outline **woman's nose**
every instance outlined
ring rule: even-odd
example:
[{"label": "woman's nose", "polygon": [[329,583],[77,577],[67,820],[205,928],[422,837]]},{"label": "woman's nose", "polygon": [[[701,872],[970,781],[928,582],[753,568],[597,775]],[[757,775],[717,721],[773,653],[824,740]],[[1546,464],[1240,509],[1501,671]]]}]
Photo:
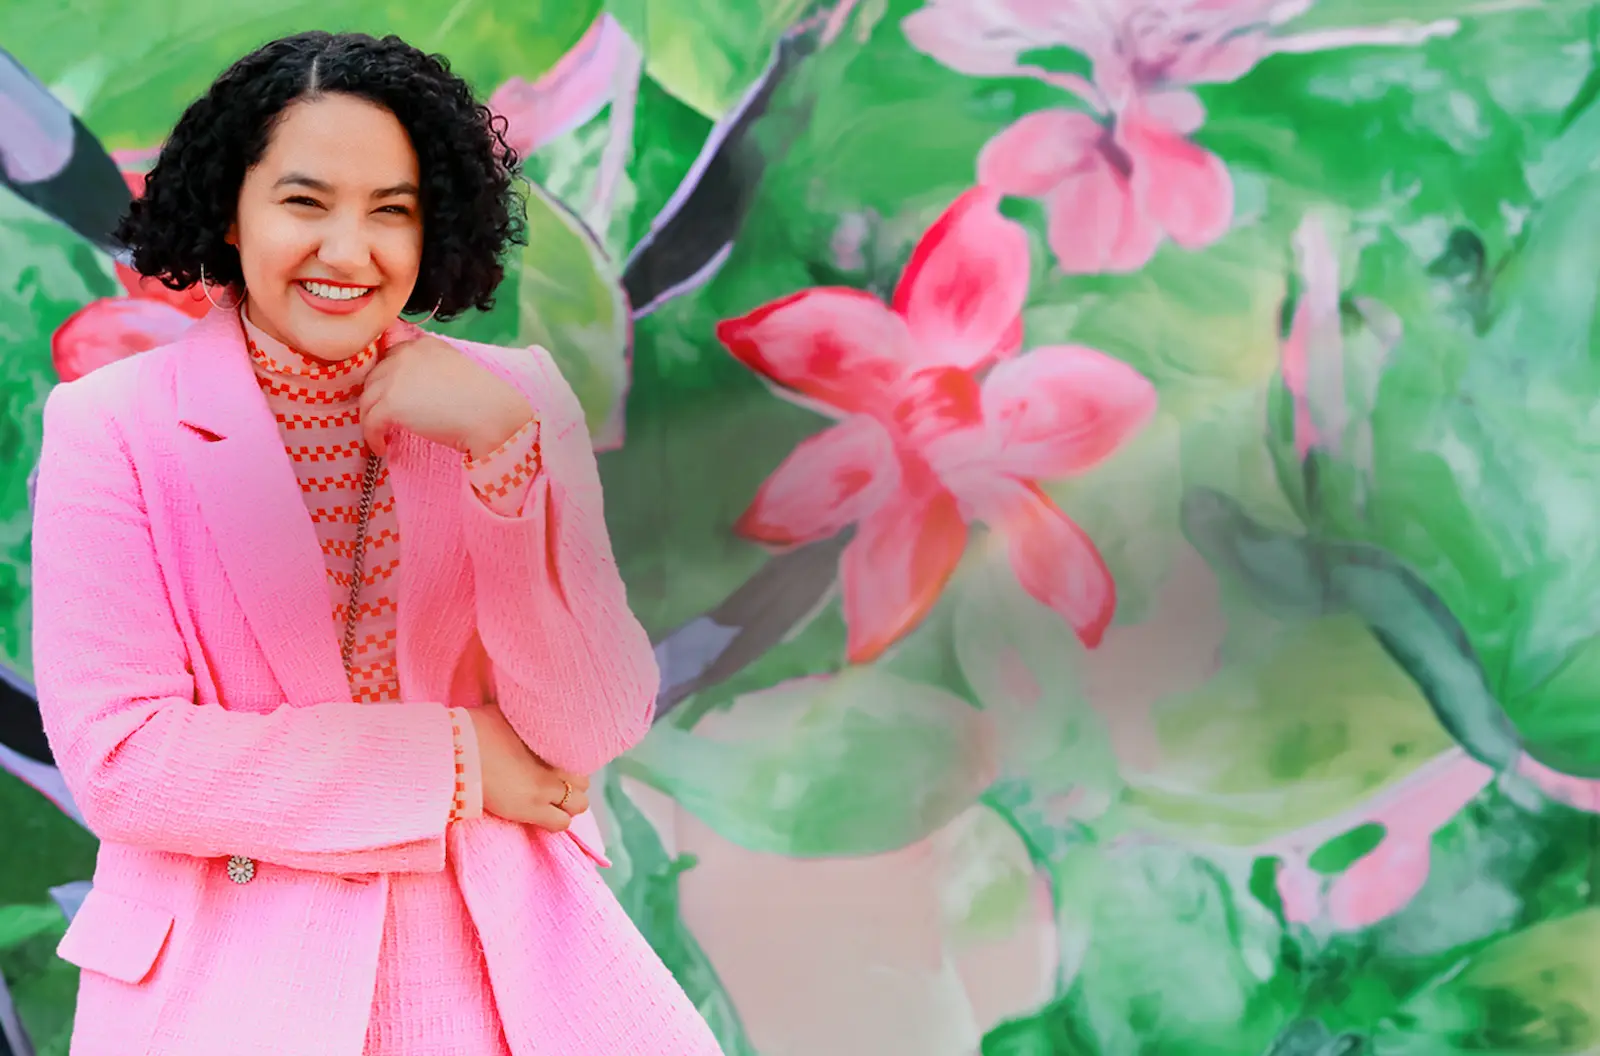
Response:
[{"label": "woman's nose", "polygon": [[319,259],[330,267],[346,271],[364,268],[370,263],[372,255],[369,243],[362,231],[358,221],[333,221],[326,227],[318,252]]}]

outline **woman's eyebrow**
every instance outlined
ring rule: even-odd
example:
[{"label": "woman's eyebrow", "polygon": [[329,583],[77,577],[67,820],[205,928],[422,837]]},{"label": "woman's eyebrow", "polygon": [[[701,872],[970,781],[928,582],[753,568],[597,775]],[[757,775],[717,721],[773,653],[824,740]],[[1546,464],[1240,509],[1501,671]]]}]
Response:
[{"label": "woman's eyebrow", "polygon": [[297,185],[325,193],[331,193],[333,189],[331,185],[324,181],[301,173],[291,172],[279,178],[273,185],[274,189],[289,185]]},{"label": "woman's eyebrow", "polygon": [[[297,185],[323,193],[331,194],[335,189],[327,182],[305,174],[291,172],[278,179],[274,185],[274,189],[289,185]],[[396,184],[376,190],[371,194],[371,198],[377,199],[408,195],[415,197],[419,196],[419,187],[408,180]]]}]

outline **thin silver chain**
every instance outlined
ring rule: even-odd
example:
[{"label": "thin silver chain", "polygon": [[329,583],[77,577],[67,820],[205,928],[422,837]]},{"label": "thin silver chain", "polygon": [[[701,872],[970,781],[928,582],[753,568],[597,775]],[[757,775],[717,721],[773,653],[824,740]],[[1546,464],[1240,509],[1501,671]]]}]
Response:
[{"label": "thin silver chain", "polygon": [[366,543],[381,461],[377,456],[369,451],[366,456],[358,514],[352,571],[352,580],[341,650],[341,656],[347,680],[353,690],[352,665],[356,641],[359,605],[364,577]]}]

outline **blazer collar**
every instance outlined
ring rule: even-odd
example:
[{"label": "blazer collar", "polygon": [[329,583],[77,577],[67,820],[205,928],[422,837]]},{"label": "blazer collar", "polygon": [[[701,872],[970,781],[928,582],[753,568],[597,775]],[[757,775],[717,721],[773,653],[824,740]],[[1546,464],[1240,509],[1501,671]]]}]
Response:
[{"label": "blazer collar", "polygon": [[186,429],[178,444],[190,482],[233,591],[289,703],[301,705],[349,698],[338,649],[320,544],[276,422],[259,387],[236,312],[211,311],[184,334],[176,361],[177,418]]},{"label": "blazer collar", "polygon": [[[296,706],[349,699],[320,543],[277,423],[261,391],[237,312],[211,311],[180,338],[175,382],[177,414],[186,434],[178,446],[230,585],[288,701]],[[470,578],[458,511],[463,486],[458,453],[403,432],[390,442],[389,473],[400,523],[399,630],[397,649],[402,690],[407,698],[435,699],[447,689],[453,655],[471,633]],[[455,615],[458,626],[439,623],[444,614]]]}]

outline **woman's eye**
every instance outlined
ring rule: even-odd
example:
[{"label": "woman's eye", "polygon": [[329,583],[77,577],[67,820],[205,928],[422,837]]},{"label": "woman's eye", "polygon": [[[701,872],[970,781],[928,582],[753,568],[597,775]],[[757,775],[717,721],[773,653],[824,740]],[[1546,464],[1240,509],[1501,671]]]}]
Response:
[{"label": "woman's eye", "polygon": [[378,212],[389,213],[394,215],[407,216],[412,214],[408,207],[401,205],[389,205],[380,208]]},{"label": "woman's eye", "polygon": [[290,196],[284,200],[284,204],[302,205],[314,207],[320,207],[320,203],[314,199],[304,196]]}]

